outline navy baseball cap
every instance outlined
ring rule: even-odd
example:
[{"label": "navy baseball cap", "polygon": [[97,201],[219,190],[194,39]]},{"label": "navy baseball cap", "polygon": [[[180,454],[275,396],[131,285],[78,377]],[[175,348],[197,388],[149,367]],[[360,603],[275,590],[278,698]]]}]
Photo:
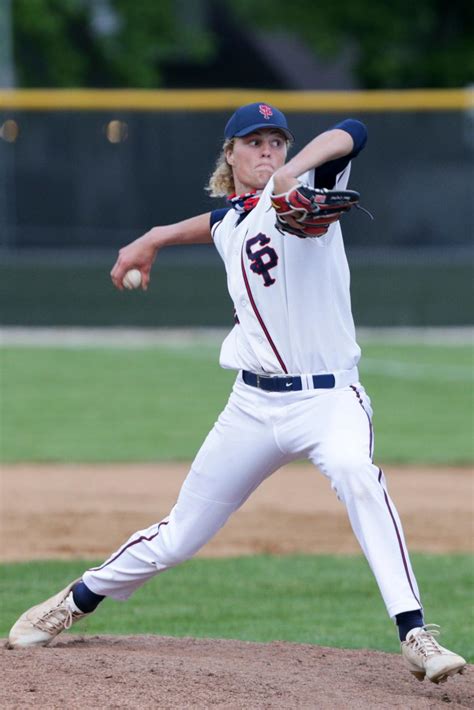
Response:
[{"label": "navy baseball cap", "polygon": [[224,133],[225,139],[230,139],[234,137],[242,137],[261,128],[273,128],[281,130],[292,142],[294,139],[293,135],[288,128],[287,120],[284,114],[276,108],[265,103],[252,103],[238,108],[232,116],[226,125]]}]

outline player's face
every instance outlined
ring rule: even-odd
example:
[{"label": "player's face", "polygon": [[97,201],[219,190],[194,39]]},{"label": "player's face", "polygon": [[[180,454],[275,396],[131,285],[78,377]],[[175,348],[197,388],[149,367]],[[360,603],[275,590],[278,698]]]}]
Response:
[{"label": "player's face", "polygon": [[263,189],[275,171],[285,164],[287,152],[287,145],[285,137],[280,131],[269,129],[260,129],[246,136],[234,140],[233,149],[227,152],[227,160],[233,171],[235,189],[238,194],[253,190]]}]

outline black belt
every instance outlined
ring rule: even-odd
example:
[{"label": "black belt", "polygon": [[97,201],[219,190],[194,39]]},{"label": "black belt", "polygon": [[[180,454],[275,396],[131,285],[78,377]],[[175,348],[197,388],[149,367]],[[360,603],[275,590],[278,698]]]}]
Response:
[{"label": "black belt", "polygon": [[[292,391],[303,391],[302,380],[300,376],[271,376],[259,375],[244,370],[242,373],[244,383],[251,386],[267,391],[275,392]],[[330,389],[335,387],[335,378],[333,374],[326,374],[322,375],[311,375],[312,383],[314,389]]]}]

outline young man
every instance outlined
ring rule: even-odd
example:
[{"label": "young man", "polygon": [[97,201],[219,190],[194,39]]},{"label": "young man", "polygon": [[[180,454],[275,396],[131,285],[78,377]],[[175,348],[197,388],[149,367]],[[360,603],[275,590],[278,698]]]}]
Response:
[{"label": "young man", "polygon": [[375,576],[390,616],[397,622],[404,660],[415,677],[439,682],[463,669],[465,660],[437,644],[432,627],[425,627],[417,584],[409,560],[398,515],[388,495],[382,470],[373,463],[373,437],[370,400],[359,380],[357,366],[360,356],[351,311],[348,268],[339,221],[331,222],[317,237],[300,239],[276,222],[275,198],[301,183],[320,188],[345,190],[349,178],[350,163],[366,145],[366,129],[359,121],[348,119],[314,138],[286,164],[287,150],[293,138],[284,115],[272,106],[260,103],[240,107],[226,124],[224,145],[208,187],[213,196],[227,196],[230,206],[171,225],[156,227],[121,250],[110,275],[115,286],[122,290],[124,274],[133,267],[141,271],[143,289],[148,286],[152,264],[160,248],[170,245],[214,242],[226,266],[229,290],[235,306],[236,324],[221,346],[220,365],[239,371],[228,403],[197,455],[169,517],[135,534],[99,568],[92,569],[49,600],[26,612],[11,629],[9,642],[12,647],[44,645],[72,623],[91,613],[105,596],[124,600],[154,575],[190,558],[217,532],[265,478],[293,459],[308,457],[329,480],[338,497],[344,502],[354,531]]}]

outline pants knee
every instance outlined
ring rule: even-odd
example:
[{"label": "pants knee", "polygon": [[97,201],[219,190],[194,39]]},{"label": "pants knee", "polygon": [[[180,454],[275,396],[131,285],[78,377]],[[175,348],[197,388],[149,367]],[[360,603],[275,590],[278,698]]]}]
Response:
[{"label": "pants knee", "polygon": [[345,501],[349,498],[361,501],[371,500],[375,497],[378,486],[375,473],[376,469],[373,465],[365,459],[353,456],[339,456],[333,458],[325,473],[330,477],[332,487],[336,492],[338,496],[341,500]]},{"label": "pants knee", "polygon": [[174,567],[190,559],[195,555],[199,547],[196,549],[191,540],[173,541],[174,542],[162,540],[155,550],[155,554],[159,564],[167,568],[170,567]]}]

